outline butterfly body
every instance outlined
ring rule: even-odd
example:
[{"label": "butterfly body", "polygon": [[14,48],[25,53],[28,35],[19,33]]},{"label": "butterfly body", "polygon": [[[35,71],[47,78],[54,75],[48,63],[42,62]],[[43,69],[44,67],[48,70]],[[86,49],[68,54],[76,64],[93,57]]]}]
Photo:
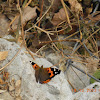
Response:
[{"label": "butterfly body", "polygon": [[38,65],[33,62],[31,62],[32,65],[35,70],[36,83],[37,82],[38,82],[42,84],[47,83],[52,79],[55,75],[60,74],[61,70],[60,70],[56,68],[50,68],[52,67],[47,68],[43,68],[43,66],[39,67]]}]

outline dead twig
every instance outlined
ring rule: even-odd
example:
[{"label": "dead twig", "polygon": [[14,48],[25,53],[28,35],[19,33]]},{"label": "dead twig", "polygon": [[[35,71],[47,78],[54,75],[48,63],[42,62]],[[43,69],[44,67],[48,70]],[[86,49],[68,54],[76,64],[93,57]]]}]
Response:
[{"label": "dead twig", "polygon": [[[44,0],[42,0],[41,9],[39,18],[43,17],[42,16],[43,8]],[[40,27],[41,20],[40,22],[39,20],[38,27]]]},{"label": "dead twig", "polygon": [[79,40],[77,39],[66,39],[62,40],[58,40],[48,41],[39,42],[41,43],[46,44],[48,44],[56,42],[61,42],[65,41],[74,42],[79,42]]},{"label": "dead twig", "polygon": [[26,4],[24,8],[25,8],[30,4],[32,0],[29,0],[27,4]]},{"label": "dead twig", "polygon": [[[22,12],[18,1],[18,7],[20,12],[21,20],[21,24],[22,28],[21,32],[24,44],[24,45],[26,49],[29,53],[34,60],[34,58],[33,56],[27,47],[26,44],[24,36],[24,29],[22,19],[23,21]],[[31,1],[32,0],[30,0],[30,1]]]},{"label": "dead twig", "polygon": [[69,25],[72,31],[72,26],[71,26],[69,18],[68,13],[66,9],[65,4],[63,0],[61,0],[61,2],[65,11],[66,17]]},{"label": "dead twig", "polygon": [[50,9],[52,7],[54,0],[52,0],[51,5],[49,7],[39,20],[31,27],[27,30],[25,32],[29,31],[30,30],[36,26],[38,22],[40,22],[44,17]]},{"label": "dead twig", "polygon": [[82,45],[79,45],[75,51],[70,55],[72,55],[85,43],[87,43],[88,39],[99,31],[100,31],[100,28],[98,29],[86,39],[80,44]]}]

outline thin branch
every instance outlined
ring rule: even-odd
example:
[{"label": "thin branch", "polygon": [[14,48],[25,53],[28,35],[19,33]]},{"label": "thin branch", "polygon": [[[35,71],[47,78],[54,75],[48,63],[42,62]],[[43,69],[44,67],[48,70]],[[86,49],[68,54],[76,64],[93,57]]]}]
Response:
[{"label": "thin branch", "polygon": [[100,28],[98,29],[86,39],[80,44],[82,45],[79,45],[75,51],[70,55],[72,55],[85,43],[89,40],[88,39],[99,31],[100,31]]},{"label": "thin branch", "polygon": [[56,42],[61,42],[65,41],[74,42],[78,42],[80,40],[76,39],[66,39],[62,40],[58,40],[48,41],[39,42],[41,43],[46,44],[48,44]]},{"label": "thin branch", "polygon": [[61,2],[65,11],[66,17],[69,25],[72,31],[72,27],[70,23],[69,16],[67,10],[65,6],[65,4],[63,0],[61,0]]},{"label": "thin branch", "polygon": [[[42,0],[41,9],[39,18],[43,17],[42,16],[43,8],[44,0]],[[39,20],[38,27],[40,27],[41,20],[40,22]]]}]

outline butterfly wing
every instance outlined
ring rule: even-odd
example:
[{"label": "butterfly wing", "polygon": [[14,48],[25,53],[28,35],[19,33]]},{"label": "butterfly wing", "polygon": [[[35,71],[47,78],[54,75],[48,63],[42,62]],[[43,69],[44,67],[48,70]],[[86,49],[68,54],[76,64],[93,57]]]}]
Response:
[{"label": "butterfly wing", "polygon": [[[48,83],[55,75],[60,74],[61,70],[60,70],[56,68],[50,68],[52,67],[48,68],[43,68],[43,71],[40,75],[41,78],[39,79],[41,79],[40,82],[40,83],[45,84],[43,83]],[[42,76],[43,77],[41,77],[41,76]]]},{"label": "butterfly wing", "polygon": [[30,61],[32,65],[32,67],[36,70],[38,70],[40,67],[35,63]]},{"label": "butterfly wing", "polygon": [[41,68],[39,70],[39,77],[38,78],[40,83],[43,84],[45,82],[46,83],[50,81],[51,80],[49,76],[49,73],[47,72],[47,68],[43,68],[43,66],[41,66]]},{"label": "butterfly wing", "polygon": [[52,67],[47,68],[43,68],[43,66],[39,67],[38,65],[33,62],[30,61],[32,65],[35,70],[36,83],[37,82],[39,81],[41,84],[48,83],[55,75],[60,74],[61,70],[60,70],[56,68],[50,68]]},{"label": "butterfly wing", "polygon": [[36,82],[40,81],[39,80],[39,71],[40,67],[35,63],[31,61],[30,61],[32,65],[32,66],[35,70],[35,74]]},{"label": "butterfly wing", "polygon": [[48,68],[47,69],[47,70],[50,76],[50,78],[53,78],[55,75],[60,74],[61,70],[60,70],[56,68],[50,68],[52,67]]}]

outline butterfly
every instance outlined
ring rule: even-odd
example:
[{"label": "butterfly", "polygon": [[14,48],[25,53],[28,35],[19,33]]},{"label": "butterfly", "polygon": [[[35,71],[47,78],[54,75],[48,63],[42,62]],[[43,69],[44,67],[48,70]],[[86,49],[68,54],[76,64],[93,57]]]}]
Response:
[{"label": "butterfly", "polygon": [[61,70],[60,70],[56,68],[50,68],[52,67],[47,68],[43,68],[43,64],[40,68],[36,63],[30,61],[32,65],[32,66],[35,70],[35,74],[36,82],[38,82],[42,84],[48,83],[55,75],[60,74]]}]

